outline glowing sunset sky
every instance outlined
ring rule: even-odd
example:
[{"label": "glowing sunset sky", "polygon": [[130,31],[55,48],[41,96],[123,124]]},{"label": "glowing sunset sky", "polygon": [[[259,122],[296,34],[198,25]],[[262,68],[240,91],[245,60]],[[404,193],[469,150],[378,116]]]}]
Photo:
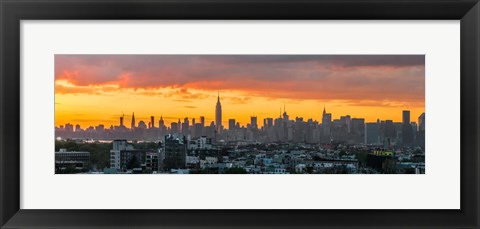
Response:
[{"label": "glowing sunset sky", "polygon": [[220,91],[223,114],[223,126],[228,127],[228,119],[233,118],[242,125],[247,125],[252,115],[258,116],[259,125],[263,125],[263,119],[268,117],[277,118],[284,103],[291,120],[296,117],[311,118],[320,121],[324,105],[335,120],[346,114],[371,121],[391,119],[400,122],[403,109],[411,110],[411,120],[416,122],[418,117],[425,109],[425,72],[423,55],[55,55],[55,125],[59,126],[67,123],[80,124],[82,128],[104,124],[107,128],[111,125],[119,125],[119,118],[124,112],[126,127],[130,126],[131,113],[135,112],[137,125],[142,119],[147,124],[151,115],[155,116],[155,126],[158,126],[158,121],[161,115],[168,126],[173,122],[186,117],[199,121],[199,116],[205,116],[207,125],[214,120],[217,91]]}]

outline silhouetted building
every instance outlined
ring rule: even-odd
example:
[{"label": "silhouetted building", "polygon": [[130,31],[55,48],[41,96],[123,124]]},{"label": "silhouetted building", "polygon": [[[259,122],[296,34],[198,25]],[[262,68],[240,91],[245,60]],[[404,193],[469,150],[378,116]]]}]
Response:
[{"label": "silhouetted building", "polygon": [[362,118],[352,118],[351,121],[351,134],[353,142],[358,144],[359,143],[364,143],[365,133],[365,120]]},{"label": "silhouetted building", "polygon": [[235,119],[229,119],[229,123],[228,121],[229,125],[229,130],[231,130],[235,129],[236,125],[235,127],[236,123]]},{"label": "silhouetted building", "polygon": [[419,131],[425,131],[425,113],[422,113],[418,118],[418,123]]},{"label": "silhouetted building", "polygon": [[415,142],[417,146],[419,146],[423,149],[425,149],[425,113],[422,113],[418,118],[418,131],[416,134]]},{"label": "silhouetted building", "polygon": [[416,133],[412,131],[412,128],[410,122],[410,111],[408,110],[404,110],[402,113],[402,130],[401,128],[402,134],[402,144],[405,145],[409,145],[413,144],[414,137],[414,133]]},{"label": "silhouetted building", "polygon": [[264,127],[272,127],[273,125],[273,119],[271,118],[267,118],[265,119],[264,120]]},{"label": "silhouetted building", "polygon": [[329,142],[330,140],[331,132],[332,120],[332,116],[330,113],[326,113],[326,111],[325,106],[323,111],[322,118],[322,122],[323,134],[324,142]]},{"label": "silhouetted building", "polygon": [[402,113],[402,124],[410,124],[410,111],[408,110],[404,110]]},{"label": "silhouetted building", "polygon": [[381,129],[381,139],[382,143],[387,142],[391,142],[395,140],[396,138],[396,131],[395,126],[392,120],[386,120],[383,122],[382,120]]},{"label": "silhouetted building", "polygon": [[189,134],[189,119],[187,118],[185,118],[184,121],[181,126],[182,128],[182,130],[181,131],[184,136],[188,136]]},{"label": "silhouetted building", "polygon": [[123,127],[124,125],[124,118],[123,114],[120,118],[120,127]]},{"label": "silhouetted building", "polygon": [[151,116],[150,119],[151,127],[149,128],[155,128],[155,125],[154,116]]},{"label": "silhouetted building", "polygon": [[164,168],[169,171],[172,169],[181,169],[185,168],[186,164],[186,158],[187,146],[185,137],[181,136],[173,135],[166,135],[165,138],[164,149],[165,155],[164,164]]},{"label": "silhouetted building", "polygon": [[143,130],[147,129],[147,126],[144,121],[139,121],[138,125],[138,129]]},{"label": "silhouetted building", "polygon": [[366,134],[365,135],[365,144],[374,145],[379,145],[381,144],[380,139],[380,124],[377,122],[373,122],[375,123],[366,123],[365,126],[366,127],[365,130]]},{"label": "silhouetted building", "polygon": [[253,129],[258,129],[257,118],[256,116],[251,116],[250,127]]},{"label": "silhouetted building", "polygon": [[219,133],[221,132],[222,126],[222,108],[221,106],[219,94],[218,95],[216,107],[215,114],[215,120],[216,132]]},{"label": "silhouetted building", "polygon": [[135,116],[133,112],[131,122],[131,129],[134,130],[136,126],[135,123]]},{"label": "silhouetted building", "polygon": [[175,122],[171,122],[170,125],[170,133],[174,133],[178,131],[178,124]]}]

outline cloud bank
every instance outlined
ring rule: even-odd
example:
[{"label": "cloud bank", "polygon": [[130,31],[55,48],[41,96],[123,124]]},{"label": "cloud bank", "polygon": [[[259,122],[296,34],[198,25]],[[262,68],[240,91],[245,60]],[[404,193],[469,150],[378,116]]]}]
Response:
[{"label": "cloud bank", "polygon": [[162,95],[184,99],[206,98],[207,94],[193,93],[189,89],[203,90],[209,92],[220,90],[238,91],[247,96],[261,96],[269,98],[291,99],[340,100],[356,105],[390,104],[397,103],[423,106],[425,97],[425,59],[423,55],[55,55],[56,94],[103,94],[131,90],[155,96],[162,96],[155,92],[163,88],[173,88],[172,92]]}]

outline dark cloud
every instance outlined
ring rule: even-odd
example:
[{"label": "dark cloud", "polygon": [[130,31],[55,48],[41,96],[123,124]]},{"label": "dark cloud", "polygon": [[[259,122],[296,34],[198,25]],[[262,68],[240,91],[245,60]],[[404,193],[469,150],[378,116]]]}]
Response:
[{"label": "dark cloud", "polygon": [[[57,80],[67,80],[76,87],[57,85],[56,89],[57,93],[100,93],[126,89],[142,89],[142,93],[175,98],[183,102],[207,98],[212,95],[194,92],[188,89],[198,89],[214,91],[221,90],[236,90],[245,91],[245,96],[261,96],[278,98],[311,99],[377,100],[381,99],[396,100],[411,100],[424,101],[425,79],[425,55],[55,55],[55,76]],[[174,88],[173,92],[161,95],[151,90],[164,87]],[[120,86],[118,87],[88,87],[109,84]],[[231,99],[239,103],[248,103],[248,99]]]},{"label": "dark cloud", "polygon": [[215,62],[235,64],[242,63],[255,63],[259,64],[272,63],[288,63],[309,62],[313,62],[319,64],[332,64],[342,66],[356,67],[361,66],[424,66],[424,55],[234,55],[230,56],[226,55],[218,56],[214,55],[209,57],[211,61]]}]

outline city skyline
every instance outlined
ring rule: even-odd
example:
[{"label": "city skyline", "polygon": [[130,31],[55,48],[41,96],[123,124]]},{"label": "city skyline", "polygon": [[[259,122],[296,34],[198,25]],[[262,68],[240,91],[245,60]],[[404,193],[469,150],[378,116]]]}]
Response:
[{"label": "city skyline", "polygon": [[[217,132],[219,127],[216,125],[217,121],[216,117],[212,117],[208,118],[205,116],[191,117],[167,117],[151,115],[149,116],[135,116],[135,112],[132,112],[132,115],[118,115],[118,116],[114,124],[108,125],[99,122],[93,125],[83,126],[78,123],[69,122],[58,125],[57,128],[66,125],[64,124],[79,125],[83,129],[91,127],[95,127],[99,125],[104,125],[106,129],[111,126],[116,127],[120,126],[121,118],[125,127],[132,130],[132,126],[138,127],[142,121],[149,129],[152,118],[154,118],[154,128],[158,128],[160,120],[162,120],[168,129],[172,123],[182,123],[187,118],[190,122],[194,119],[198,124],[202,117],[204,118],[205,127],[214,122]],[[222,120],[222,125],[223,129],[228,129],[229,124],[229,120],[234,119],[236,124],[240,124],[240,127],[247,127],[247,125],[251,123],[251,118],[256,117],[258,121],[258,128],[262,128],[264,119],[272,118],[274,120],[278,118],[282,118],[283,113],[286,112],[289,116],[289,120],[295,120],[295,118],[301,118],[305,121],[311,119],[315,122],[322,123],[322,117],[324,113],[319,113],[320,118],[316,119],[309,117],[292,116],[284,104],[283,108],[279,107],[279,112],[277,116],[269,117],[262,117],[255,115],[250,116],[248,122],[243,123],[233,117],[226,117],[222,119],[222,111],[220,106],[220,120]],[[364,119],[366,123],[370,123],[380,121],[390,120],[395,123],[402,123],[403,121],[403,111],[410,111],[411,122],[418,124],[418,118],[426,112],[423,112],[417,115],[413,114],[410,110],[398,110],[402,112],[397,112],[400,116],[399,120],[387,119],[378,118],[374,120],[368,120],[360,116],[353,116],[349,114],[334,114],[329,112],[332,120],[338,120],[344,116],[349,116],[353,119],[355,118]],[[218,95],[217,103],[220,101],[220,95]],[[217,112],[217,105],[215,105],[215,112]],[[323,111],[325,113],[326,107],[323,107]]]},{"label": "city skyline", "polygon": [[85,173],[90,174],[425,174],[425,57],[421,55],[55,55],[55,174]]},{"label": "city skyline", "polygon": [[346,115],[359,118],[365,118],[365,122],[372,122],[378,119],[402,122],[401,110],[410,110],[413,118],[425,112],[424,103],[424,56],[419,55],[401,56],[394,55],[352,56],[303,55],[151,55],[55,55],[56,64],[55,123],[57,127],[66,123],[79,124],[84,128],[100,124],[117,126],[120,115],[124,114],[128,128],[132,113],[135,112],[136,122],[142,121],[149,123],[150,116],[154,116],[158,125],[159,118],[163,115],[166,125],[184,118],[199,119],[203,115],[207,124],[215,120],[215,102],[220,91],[222,110],[222,126],[228,126],[228,119],[233,118],[242,125],[249,123],[251,116],[257,116],[260,128],[263,124],[263,118],[277,118],[284,105],[291,118],[300,117],[321,121],[324,105],[333,115],[333,119]]}]

